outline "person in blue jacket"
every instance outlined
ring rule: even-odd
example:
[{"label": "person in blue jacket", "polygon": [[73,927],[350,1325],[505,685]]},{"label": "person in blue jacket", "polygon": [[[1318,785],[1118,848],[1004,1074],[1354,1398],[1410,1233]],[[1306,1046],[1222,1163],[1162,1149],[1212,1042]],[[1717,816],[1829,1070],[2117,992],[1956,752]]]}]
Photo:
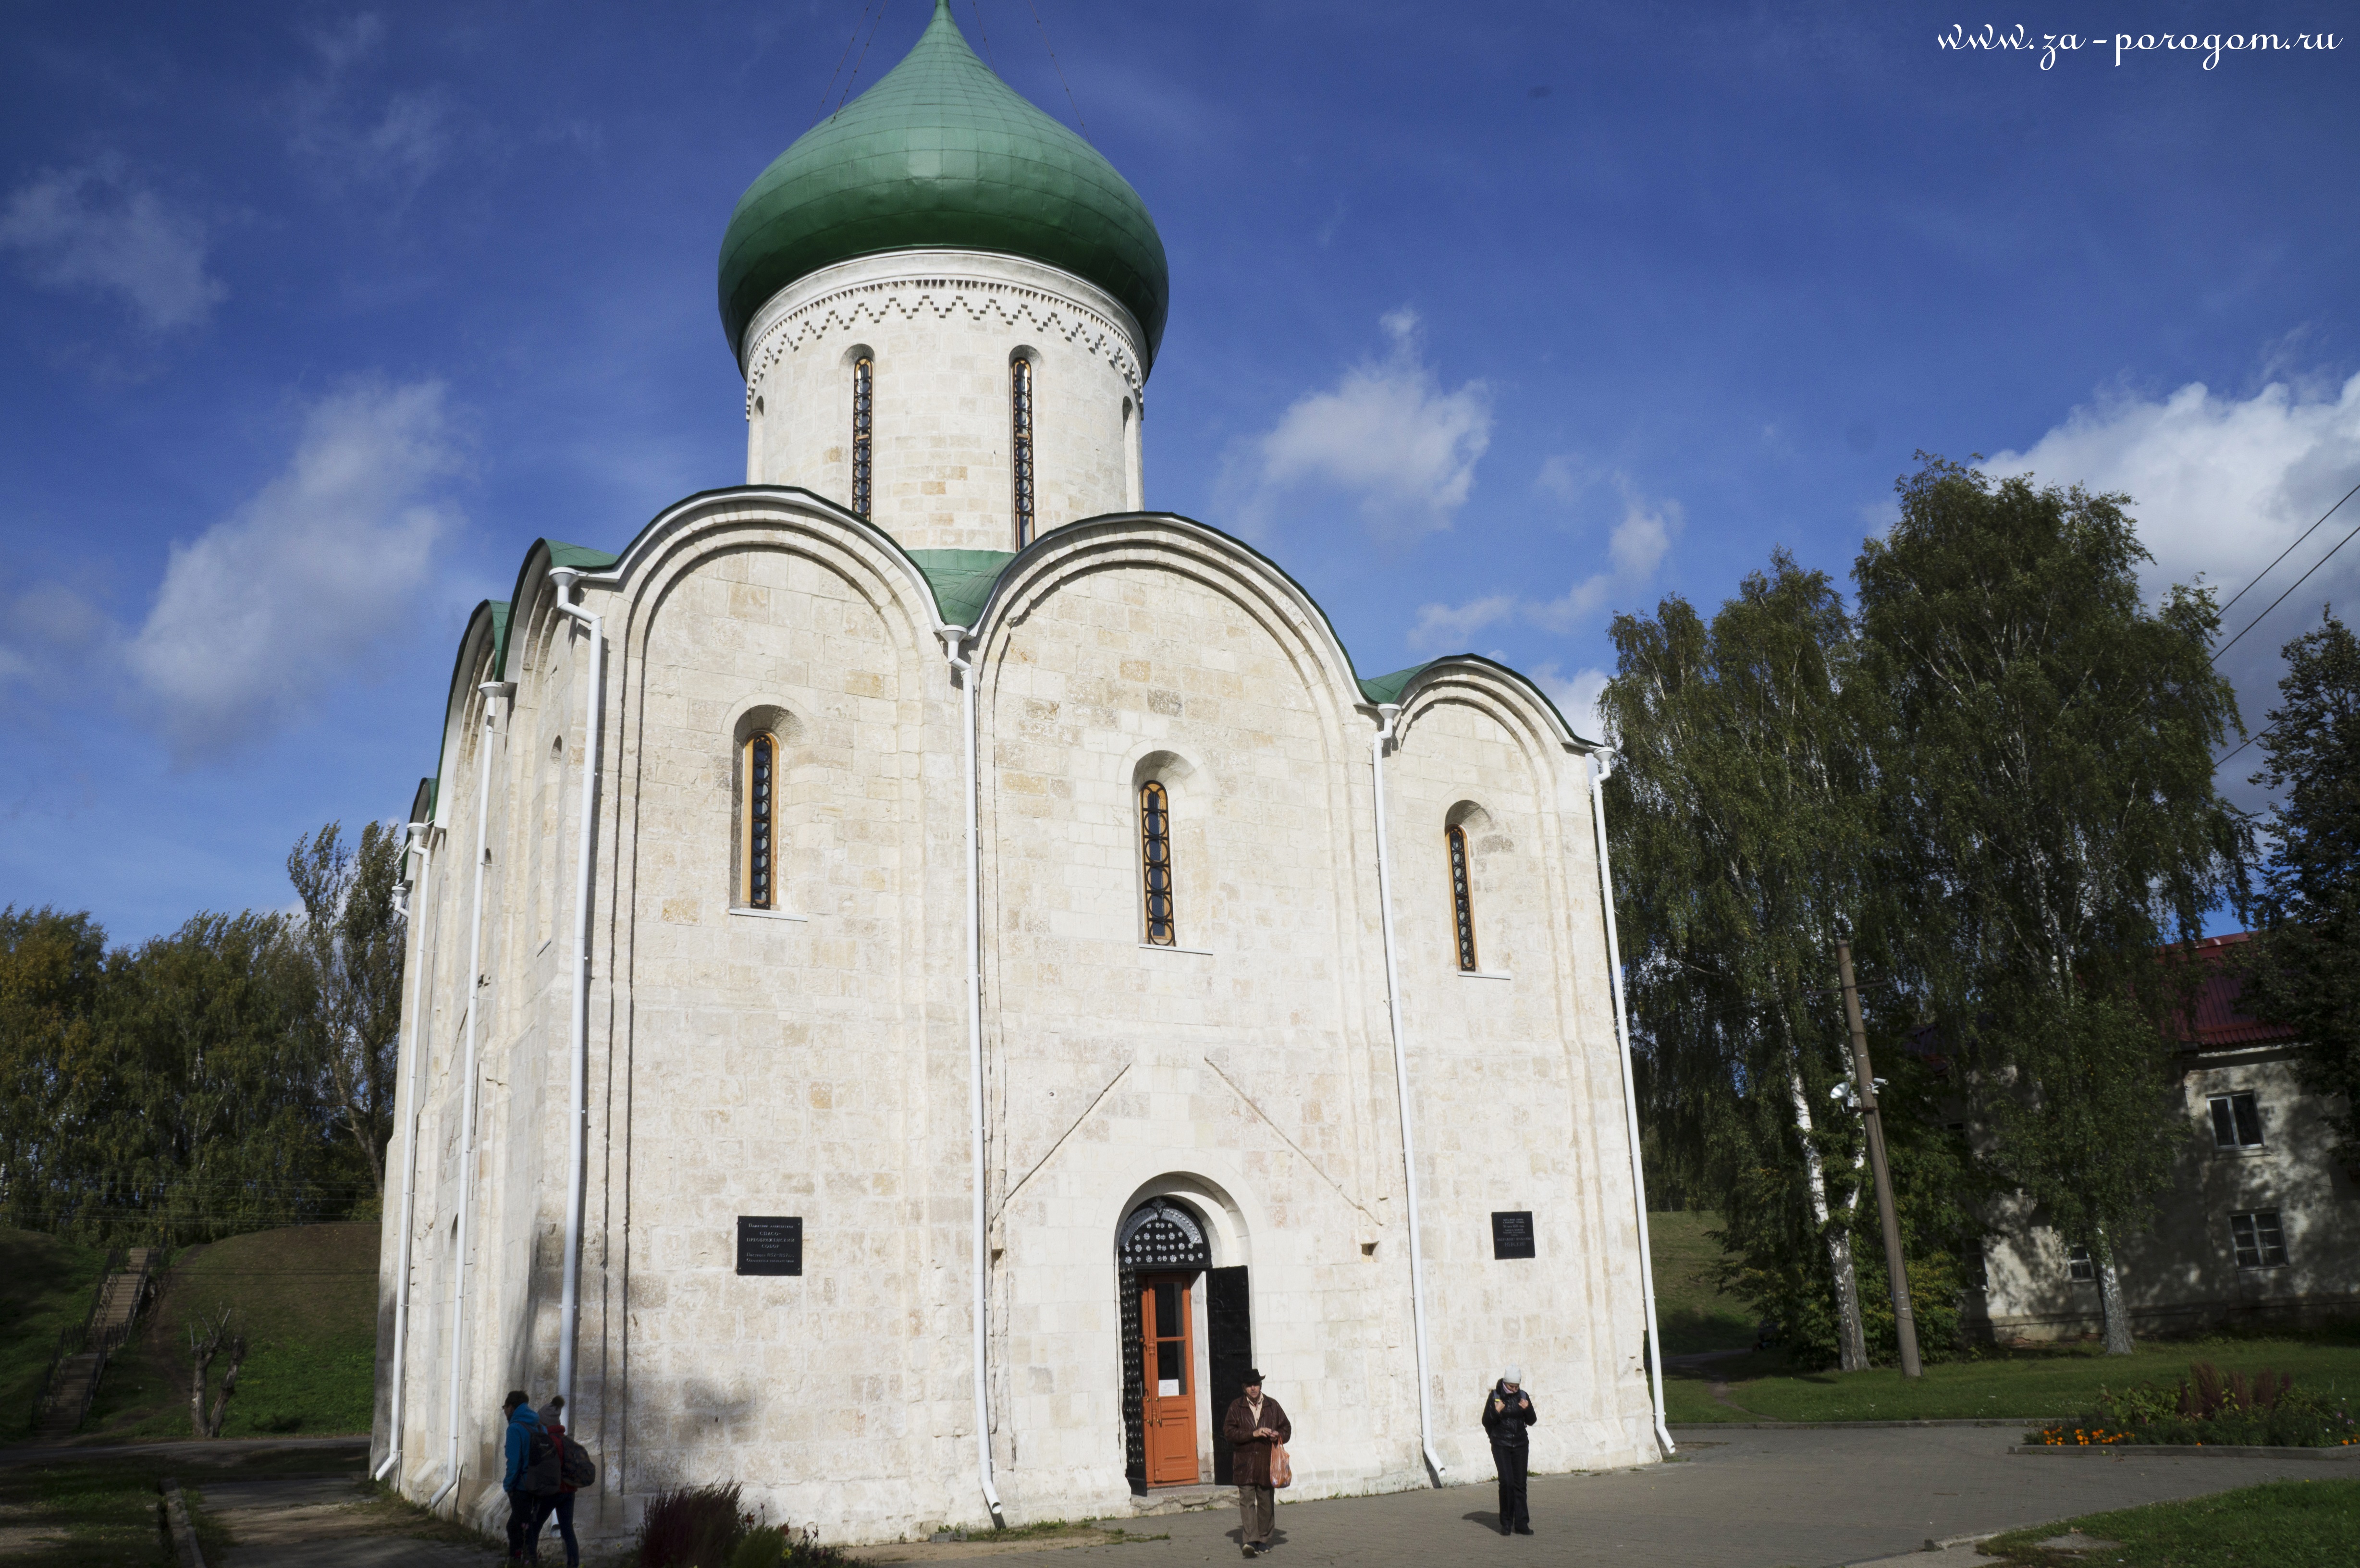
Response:
[{"label": "person in blue jacket", "polygon": [[508,1395],[504,1406],[507,1421],[503,1487],[508,1498],[510,1512],[508,1526],[508,1563],[530,1563],[537,1560],[537,1539],[541,1519],[541,1497],[525,1489],[526,1472],[533,1457],[534,1437],[543,1434],[542,1424],[524,1391],[516,1389]]}]

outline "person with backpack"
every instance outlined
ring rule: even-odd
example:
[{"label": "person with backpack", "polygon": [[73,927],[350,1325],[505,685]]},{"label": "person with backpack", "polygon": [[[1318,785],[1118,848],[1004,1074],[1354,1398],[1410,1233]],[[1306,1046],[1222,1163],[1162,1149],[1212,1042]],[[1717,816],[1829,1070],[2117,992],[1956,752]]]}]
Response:
[{"label": "person with backpack", "polygon": [[1486,1399],[1481,1421],[1490,1441],[1497,1472],[1500,1506],[1500,1534],[1532,1534],[1526,1492],[1529,1444],[1528,1429],[1538,1421],[1531,1397],[1521,1387],[1523,1375],[1520,1367],[1510,1366]]},{"label": "person with backpack", "polygon": [[555,1492],[542,1497],[542,1511],[532,1530],[536,1543],[542,1526],[554,1516],[564,1546],[567,1568],[579,1568],[580,1553],[574,1524],[574,1493],[595,1476],[595,1470],[580,1449],[568,1442],[562,1418],[565,1404],[563,1395],[555,1395],[541,1410],[541,1420],[555,1450],[559,1486]]},{"label": "person with backpack", "polygon": [[558,1487],[556,1450],[523,1389],[508,1393],[504,1405],[507,1421],[503,1486],[511,1507],[508,1525],[509,1563],[537,1563],[537,1541],[541,1517],[541,1497]]}]

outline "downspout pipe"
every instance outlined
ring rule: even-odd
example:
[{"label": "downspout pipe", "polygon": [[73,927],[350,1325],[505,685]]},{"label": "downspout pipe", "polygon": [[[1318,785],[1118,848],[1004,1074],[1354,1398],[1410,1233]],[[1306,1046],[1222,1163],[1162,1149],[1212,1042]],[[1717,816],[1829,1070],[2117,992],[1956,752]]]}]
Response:
[{"label": "downspout pipe", "polygon": [[478,1033],[480,992],[483,987],[482,944],[486,869],[488,863],[488,812],[490,793],[492,741],[498,729],[497,703],[509,689],[507,682],[494,681],[478,684],[484,699],[483,732],[479,739],[481,760],[464,1051],[463,1129],[454,1290],[449,1334],[450,1345],[447,1399],[448,1420],[445,1483],[428,1505],[430,1511],[460,1486],[461,1400],[466,1291],[473,1226],[472,1194],[478,1101]]},{"label": "downspout pipe", "polygon": [[[413,1233],[417,1137],[421,1119],[421,1061],[424,1051],[421,1006],[426,988],[421,973],[430,966],[420,962],[411,975],[409,1050],[410,1068],[399,1210],[400,1239],[398,1256],[388,1453],[371,1478],[379,1482],[399,1468],[406,1408],[406,1358]],[[408,823],[406,850],[421,858],[420,892],[412,918],[423,920],[423,910],[431,908],[433,825],[430,822]],[[422,959],[429,950],[422,929],[417,947]]]},{"label": "downspout pipe", "polygon": [[1413,1321],[1416,1367],[1421,1449],[1435,1486],[1443,1486],[1447,1470],[1435,1452],[1417,1171],[1390,887],[1390,866],[1383,761],[1394,735],[1399,703],[1379,704],[1382,724],[1371,744],[1376,854],[1387,998],[1404,1164]]},{"label": "downspout pipe", "polygon": [[560,567],[550,573],[555,587],[555,608],[585,628],[590,647],[590,665],[585,701],[584,753],[573,937],[574,953],[572,1000],[567,1198],[562,1279],[558,1388],[569,1410],[573,1408],[580,1307],[579,1279],[585,1195],[588,1018],[591,964],[591,910],[595,847],[595,816],[602,758],[601,707],[605,660],[602,616],[569,602],[580,573]]},{"label": "downspout pipe", "polygon": [[1611,753],[1592,753],[1594,768],[1591,794],[1614,1020],[1626,1114],[1626,1129],[1636,1214],[1639,1260],[1644,1307],[1655,1433],[1666,1458],[1677,1452],[1666,1425],[1663,1375],[1664,1357],[1657,1312],[1627,1012],[1601,788],[1612,773]]},{"label": "downspout pipe", "polygon": [[982,1020],[982,978],[979,922],[980,853],[978,821],[979,776],[975,670],[959,650],[971,635],[970,627],[939,627],[948,663],[961,688],[967,787],[965,793],[966,864],[968,880],[966,908],[967,1034],[970,1061],[969,1102],[971,1126],[974,1278],[972,1358],[978,1483],[996,1529],[1004,1527],[1002,1506],[994,1483],[990,1434],[988,1371],[989,1238],[986,1197],[987,1174]]}]

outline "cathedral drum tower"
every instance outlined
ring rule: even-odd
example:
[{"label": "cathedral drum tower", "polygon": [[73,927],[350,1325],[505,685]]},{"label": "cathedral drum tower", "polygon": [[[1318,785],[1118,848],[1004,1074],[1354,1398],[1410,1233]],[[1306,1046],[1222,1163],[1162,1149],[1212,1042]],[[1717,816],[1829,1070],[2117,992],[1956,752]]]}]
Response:
[{"label": "cathedral drum tower", "polygon": [[1512,1361],[1546,1407],[1535,1471],[1651,1463],[1668,1452],[1594,753],[1531,681],[1471,653],[1363,678],[1317,604],[1278,565],[1211,526],[1145,507],[1141,424],[1169,297],[1163,242],[1140,196],[1092,147],[1010,90],[974,55],[943,0],[906,60],[771,163],[738,202],[720,253],[720,315],[746,381],[747,480],[667,506],[618,550],[534,540],[508,599],[479,604],[459,640],[437,764],[410,812],[408,975],[383,1258],[374,1470],[411,1498],[481,1524],[499,1516],[503,1392],[564,1393],[570,1431],[601,1463],[576,1519],[596,1537],[625,1536],[665,1488],[734,1480],[749,1506],[840,1542],[1125,1511],[1230,1478],[1219,1417],[1253,1365],[1295,1417],[1298,1497],[1488,1479],[1480,1396]]}]

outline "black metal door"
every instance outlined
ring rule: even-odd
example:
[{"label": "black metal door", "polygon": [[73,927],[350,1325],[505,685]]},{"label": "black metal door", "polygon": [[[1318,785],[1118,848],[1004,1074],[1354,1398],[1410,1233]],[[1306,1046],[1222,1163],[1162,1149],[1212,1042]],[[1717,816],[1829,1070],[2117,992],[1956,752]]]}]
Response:
[{"label": "black metal door", "polygon": [[1133,1492],[1143,1494],[1146,1488],[1145,1441],[1143,1412],[1143,1377],[1139,1350],[1142,1332],[1138,1270],[1127,1268],[1119,1269],[1120,1383],[1126,1470]]},{"label": "black metal door", "polygon": [[1218,1486],[1233,1484],[1233,1453],[1224,1432],[1224,1419],[1231,1403],[1242,1395],[1244,1374],[1253,1367],[1248,1269],[1243,1266],[1208,1269],[1206,1274],[1208,1393],[1207,1410],[1213,1425],[1214,1481]]}]

